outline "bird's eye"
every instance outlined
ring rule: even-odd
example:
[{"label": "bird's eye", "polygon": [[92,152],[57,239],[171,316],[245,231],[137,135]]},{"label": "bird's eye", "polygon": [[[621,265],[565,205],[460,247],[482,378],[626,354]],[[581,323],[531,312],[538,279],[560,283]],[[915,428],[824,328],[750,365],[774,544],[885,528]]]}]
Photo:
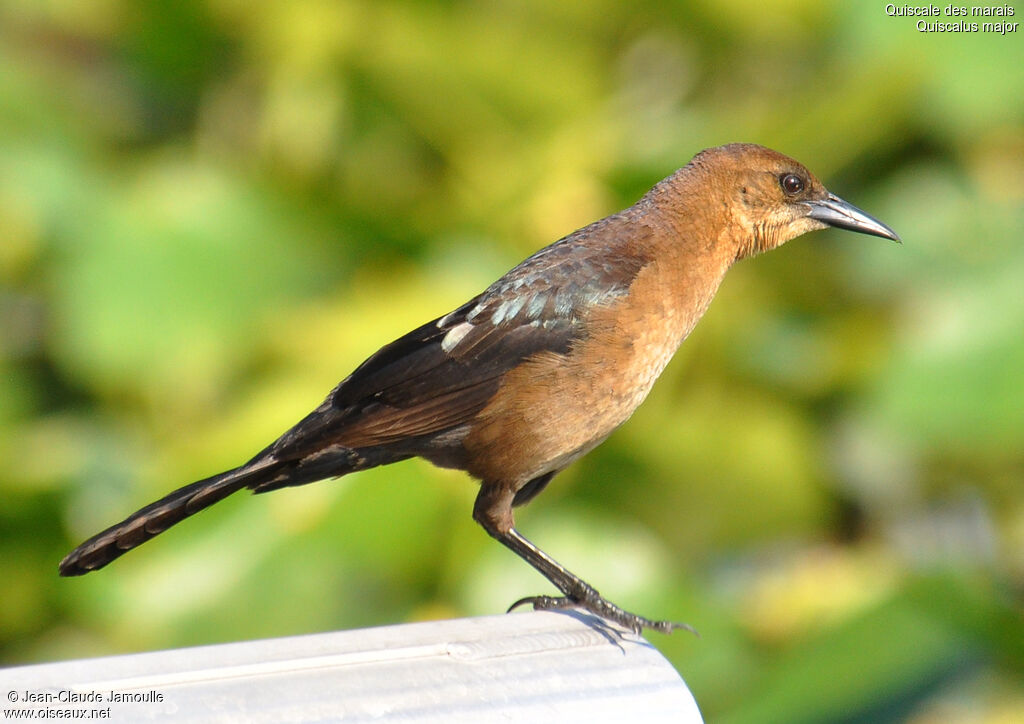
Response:
[{"label": "bird's eye", "polygon": [[792,195],[797,194],[803,190],[805,186],[805,182],[800,176],[790,173],[780,176],[780,185],[787,194]]}]

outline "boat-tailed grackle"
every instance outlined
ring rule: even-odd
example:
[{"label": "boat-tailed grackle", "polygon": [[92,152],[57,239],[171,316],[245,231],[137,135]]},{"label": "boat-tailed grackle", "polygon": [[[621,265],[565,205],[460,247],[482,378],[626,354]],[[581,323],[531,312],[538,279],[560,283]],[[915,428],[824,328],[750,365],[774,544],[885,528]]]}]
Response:
[{"label": "boat-tailed grackle", "polygon": [[481,481],[472,516],[489,534],[519,555],[554,584],[561,596],[535,596],[520,600],[540,609],[578,607],[639,632],[646,627],[668,633],[680,624],[647,619],[617,607],[517,532],[512,509],[533,499],[559,471],[597,446],[631,415],[709,305],[728,269],[738,260],[772,249],[806,232],[832,226],[899,241],[892,229],[829,192],[803,165],[770,149],[750,144],[732,144],[703,151],[627,209],[593,223],[535,253],[465,304],[382,347],[332,390],[321,405],[244,465],[176,490],[81,544],[60,562],[60,575],[74,576],[98,569],[173,525],[244,487],[258,493],[300,485],[418,456],[440,466],[461,469]]}]

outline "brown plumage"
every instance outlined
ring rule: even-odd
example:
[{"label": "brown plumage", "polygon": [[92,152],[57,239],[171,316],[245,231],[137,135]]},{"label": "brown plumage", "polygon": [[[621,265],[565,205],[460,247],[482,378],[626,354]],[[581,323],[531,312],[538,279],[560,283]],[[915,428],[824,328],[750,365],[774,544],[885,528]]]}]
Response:
[{"label": "brown plumage", "polygon": [[381,348],[335,388],[318,408],[243,466],[181,488],[83,543],[60,562],[60,575],[80,575],[99,568],[190,515],[245,487],[260,492],[303,484],[417,456],[441,466],[462,469],[482,482],[473,515],[487,532],[529,562],[559,589],[561,597],[537,596],[521,600],[538,608],[579,607],[638,631],[646,627],[668,632],[679,624],[649,620],[618,608],[523,537],[514,527],[512,508],[529,501],[561,470],[600,443],[631,415],[708,306],[733,262],[776,247],[808,231],[835,226],[899,241],[893,230],[830,193],[800,163],[759,145],[734,144],[704,151],[625,210],[594,223],[535,253],[466,304]]}]

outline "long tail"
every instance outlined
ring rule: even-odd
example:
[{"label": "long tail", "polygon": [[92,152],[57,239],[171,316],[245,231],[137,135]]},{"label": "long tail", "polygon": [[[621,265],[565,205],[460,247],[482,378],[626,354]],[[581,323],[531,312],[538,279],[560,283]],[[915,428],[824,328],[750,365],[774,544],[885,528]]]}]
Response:
[{"label": "long tail", "polygon": [[190,516],[245,487],[255,487],[276,477],[280,463],[270,458],[257,459],[245,465],[188,485],[139,510],[121,522],[92,537],[70,552],[58,565],[61,576],[78,576],[100,568]]}]

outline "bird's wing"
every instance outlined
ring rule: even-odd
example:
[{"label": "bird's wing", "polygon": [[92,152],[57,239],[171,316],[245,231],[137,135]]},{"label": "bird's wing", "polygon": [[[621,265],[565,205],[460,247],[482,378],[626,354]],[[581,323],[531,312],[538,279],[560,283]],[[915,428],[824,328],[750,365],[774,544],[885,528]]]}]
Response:
[{"label": "bird's wing", "polygon": [[622,296],[647,260],[631,250],[635,245],[625,243],[624,218],[608,217],[541,250],[503,276],[482,293],[455,310],[416,329],[380,349],[337,386],[321,406],[273,445],[275,456],[298,457],[330,440],[348,447],[363,447],[443,432],[468,422],[484,407],[497,390],[502,375],[528,357],[542,352],[566,354],[575,341],[586,334],[582,319],[587,310]]}]

